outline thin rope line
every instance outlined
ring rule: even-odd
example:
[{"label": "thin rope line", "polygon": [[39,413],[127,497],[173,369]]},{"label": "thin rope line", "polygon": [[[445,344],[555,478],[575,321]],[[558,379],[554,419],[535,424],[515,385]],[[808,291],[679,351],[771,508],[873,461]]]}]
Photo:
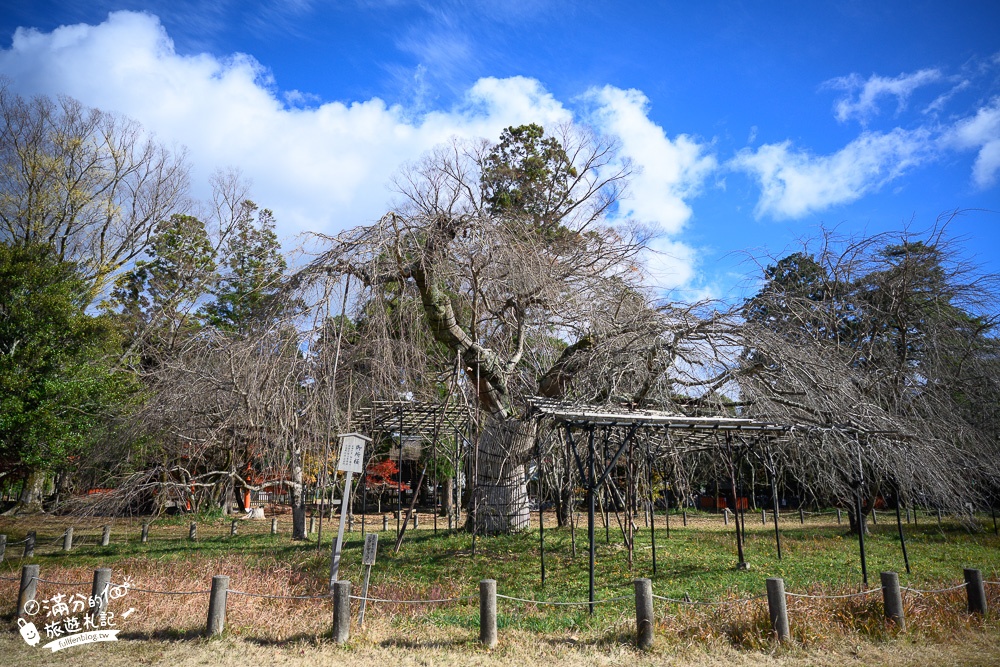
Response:
[{"label": "thin rope line", "polygon": [[135,591],[143,593],[167,595],[197,595],[210,593],[210,590],[190,591],[184,591],[180,592],[172,591],[163,591],[146,589],[136,588],[131,586],[127,586],[129,592]]},{"label": "thin rope line", "polygon": [[92,581],[80,582],[66,582],[56,581],[44,579],[37,577],[33,577],[38,582],[58,585],[75,586],[92,585]]},{"label": "thin rope line", "polygon": [[900,590],[904,590],[918,594],[931,594],[942,593],[957,590],[966,587],[967,583],[963,583],[952,587],[934,590],[920,590],[903,586],[900,587]]},{"label": "thin rope line", "polygon": [[17,581],[21,580],[20,579],[19,577],[0,577],[0,580]]},{"label": "thin rope line", "polygon": [[227,589],[228,594],[242,595],[252,597],[274,599],[291,599],[310,600],[331,598],[333,594],[328,594],[313,596],[298,596],[280,595],[253,593],[231,589]]},{"label": "thin rope line", "polygon": [[595,604],[600,604],[630,599],[630,596],[625,596],[612,598],[601,600],[596,600],[592,603],[588,601],[571,601],[567,602],[553,601],[544,601],[520,598],[499,594],[495,597],[516,601],[541,605],[560,606],[575,606]]},{"label": "thin rope line", "polygon": [[[369,602],[389,603],[408,604],[433,603],[443,603],[469,600],[478,598],[478,595],[472,595],[454,598],[415,600],[404,600],[384,599],[371,597],[357,596],[351,595],[349,599],[360,600],[365,600]],[[496,597],[504,597],[499,595]]]},{"label": "thin rope line", "polygon": [[792,597],[812,599],[841,599],[866,596],[876,592],[879,592],[883,589],[881,588],[877,588],[850,594],[824,595],[817,595],[799,594],[786,591],[785,595]]},{"label": "thin rope line", "polygon": [[739,604],[746,603],[766,597],[766,595],[760,595],[747,598],[742,598],[737,600],[708,602],[704,601],[696,601],[681,599],[671,598],[659,595],[653,594],[653,598],[669,602],[682,604],[699,605],[703,606],[726,605]]}]

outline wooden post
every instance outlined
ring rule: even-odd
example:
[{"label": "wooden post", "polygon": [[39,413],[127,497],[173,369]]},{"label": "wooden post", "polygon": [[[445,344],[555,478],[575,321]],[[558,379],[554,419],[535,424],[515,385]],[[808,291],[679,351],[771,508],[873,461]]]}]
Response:
[{"label": "wooden post", "polygon": [[40,566],[37,564],[28,564],[22,566],[21,577],[18,596],[17,607],[17,616],[22,618],[25,614],[25,606],[27,602],[35,599]]},{"label": "wooden post", "polygon": [[220,634],[224,631],[226,616],[227,593],[231,577],[223,575],[215,575],[212,579],[206,631],[206,635],[211,636]]},{"label": "wooden post", "polygon": [[189,529],[189,540],[194,542],[197,538],[197,525],[195,522],[191,522]]},{"label": "wooden post", "polygon": [[383,520],[382,531],[387,533],[388,529],[388,515],[383,515]]},{"label": "wooden post", "polygon": [[496,590],[496,580],[489,579],[480,581],[480,642],[488,648],[496,647],[497,641]]},{"label": "wooden post", "polygon": [[784,588],[784,583],[782,578],[768,578],[766,581],[766,587],[768,602],[769,614],[773,630],[780,642],[786,642],[789,638],[789,630],[787,614],[786,596]]},{"label": "wooden post", "polygon": [[111,568],[99,568],[94,571],[92,586],[92,596],[94,603],[90,615],[93,619],[97,619],[102,611],[106,611],[109,603],[108,590],[110,585],[111,573]]},{"label": "wooden post", "polygon": [[905,622],[900,588],[897,573],[893,572],[881,572],[880,576],[882,587],[884,606],[884,613],[887,620],[896,624],[900,630],[905,630]]},{"label": "wooden post", "polygon": [[766,526],[766,509],[762,509],[761,512],[762,526]]},{"label": "wooden post", "polygon": [[417,529],[418,527],[418,516],[416,512],[417,511],[414,511],[412,517],[413,529]]},{"label": "wooden post", "polygon": [[646,650],[650,648],[653,643],[655,623],[651,582],[650,578],[642,578],[634,580],[636,616],[636,644],[639,649]]},{"label": "wooden post", "polygon": [[277,519],[277,517],[272,517],[271,524],[271,534],[275,536],[278,532]]},{"label": "wooden post", "polygon": [[964,571],[968,602],[968,612],[985,615],[987,610],[987,605],[983,578],[980,570],[966,568]]},{"label": "wooden post", "polygon": [[72,549],[73,541],[73,527],[71,526],[66,529],[66,530],[63,536],[63,551],[69,551]]},{"label": "wooden post", "polygon": [[800,505],[798,512],[799,510],[800,524],[804,524],[804,511]]},{"label": "wooden post", "polygon": [[333,599],[334,603],[333,616],[333,640],[338,644],[343,644],[349,639],[350,633],[350,600],[351,582],[346,580],[337,580],[333,586]]},{"label": "wooden post", "polygon": [[354,517],[353,513],[352,513],[348,515],[348,519],[347,530],[349,532],[353,532],[354,530]]},{"label": "wooden post", "polygon": [[839,526],[842,522],[842,512],[840,508],[839,508],[835,511],[837,511],[837,522]]},{"label": "wooden post", "polygon": [[726,526],[728,526],[729,522],[728,518],[729,516],[729,512],[728,508],[723,508],[723,512],[724,524]]},{"label": "wooden post", "polygon": [[111,528],[110,525],[104,525],[103,529],[101,542],[101,546],[108,546],[110,541],[110,532]]},{"label": "wooden post", "polygon": [[141,538],[141,543],[148,543],[149,523],[144,523],[142,527]]},{"label": "wooden post", "polygon": [[4,559],[6,547],[7,537],[4,533],[4,535],[0,535],[0,563],[2,563]]},{"label": "wooden post", "polygon": [[685,509],[682,513],[682,522],[684,527],[688,526],[687,525],[687,513]]},{"label": "wooden post", "polygon": [[36,531],[29,531],[26,536],[23,552],[23,558],[29,558],[34,556],[34,551],[36,543]]}]

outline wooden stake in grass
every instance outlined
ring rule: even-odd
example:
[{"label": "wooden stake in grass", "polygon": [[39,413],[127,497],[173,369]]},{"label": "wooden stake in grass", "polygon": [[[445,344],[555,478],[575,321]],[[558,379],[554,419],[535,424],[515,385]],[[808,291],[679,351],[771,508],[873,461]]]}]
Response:
[{"label": "wooden stake in grass", "polygon": [[92,619],[98,619],[102,611],[106,611],[109,603],[108,590],[110,585],[111,575],[111,568],[99,568],[94,571],[92,586],[92,598],[94,602],[90,615]]},{"label": "wooden stake in grass", "polygon": [[223,575],[214,575],[212,581],[206,630],[207,635],[211,637],[222,633],[225,628],[227,596],[230,581],[230,577]]},{"label": "wooden stake in grass", "polygon": [[103,529],[101,542],[101,546],[108,546],[110,539],[110,532],[111,528],[110,525],[104,525]]},{"label": "wooden stake in grass", "polygon": [[22,567],[17,606],[17,616],[21,617],[25,616],[25,605],[30,601],[35,599],[40,566],[37,564],[27,564]]},{"label": "wooden stake in grass", "polygon": [[333,610],[333,639],[335,643],[342,644],[348,640],[350,635],[350,601],[351,581],[339,580],[334,583],[333,590],[334,609]]},{"label": "wooden stake in grass", "polygon": [[885,618],[891,622],[895,623],[901,631],[905,629],[905,622],[900,588],[897,573],[893,572],[882,572],[880,575],[883,597]]},{"label": "wooden stake in grass", "polygon": [[73,541],[73,527],[71,526],[66,529],[66,530],[63,536],[63,551],[69,551],[72,549]]},{"label": "wooden stake in grass", "polygon": [[141,536],[141,543],[148,543],[149,523],[144,523],[142,527]]},{"label": "wooden stake in grass", "polygon": [[783,578],[767,578],[766,585],[769,613],[773,630],[781,643],[789,640],[789,630],[787,614],[786,597],[784,586]]},{"label": "wooden stake in grass", "polygon": [[636,644],[639,649],[646,650],[652,646],[654,635],[654,616],[651,580],[647,578],[641,578],[634,581],[635,594],[636,622],[637,633],[636,638]]},{"label": "wooden stake in grass", "polygon": [[488,648],[493,648],[497,645],[496,602],[496,580],[488,579],[480,581],[480,642]]},{"label": "wooden stake in grass", "polygon": [[969,613],[973,613],[985,615],[987,610],[987,605],[982,574],[980,570],[966,568],[964,571],[964,578],[966,585]]}]

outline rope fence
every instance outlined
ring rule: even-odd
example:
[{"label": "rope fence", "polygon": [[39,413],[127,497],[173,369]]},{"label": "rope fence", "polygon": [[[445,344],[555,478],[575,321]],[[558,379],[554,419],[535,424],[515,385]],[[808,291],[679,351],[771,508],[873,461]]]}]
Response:
[{"label": "rope fence", "polygon": [[[131,592],[171,596],[209,595],[208,616],[205,634],[220,634],[225,627],[226,601],[229,594],[251,598],[318,601],[333,600],[333,639],[340,644],[348,640],[351,621],[350,606],[351,600],[362,603],[357,624],[363,625],[365,603],[396,604],[445,604],[479,600],[480,641],[491,648],[497,642],[496,607],[498,599],[523,604],[560,607],[579,607],[600,605],[628,601],[634,597],[625,595],[590,601],[539,600],[497,593],[495,580],[481,580],[478,593],[445,598],[409,599],[403,600],[350,594],[351,581],[336,581],[330,593],[317,595],[290,595],[259,593],[229,588],[230,576],[215,575],[210,589],[187,591],[154,590],[135,587],[127,580],[114,586]],[[637,579],[632,582],[635,589],[636,644],[643,649],[652,645],[655,620],[653,601],[704,607],[720,607],[746,604],[766,599],[774,636],[781,642],[789,641],[787,599],[832,600],[863,597],[882,592],[886,621],[905,629],[901,593],[905,592],[920,595],[943,594],[965,589],[968,597],[968,612],[981,615],[986,615],[985,585],[1000,585],[1000,581],[985,581],[980,570],[964,569],[964,583],[937,589],[924,590],[899,585],[897,573],[881,572],[882,587],[845,594],[819,594],[786,592],[782,578],[768,578],[767,593],[744,598],[710,601],[668,597],[652,593],[651,579]],[[39,565],[23,565],[17,604],[17,617],[22,618],[32,615],[28,603],[35,599],[36,583],[66,586],[94,585],[94,597],[101,595],[98,586],[111,586],[110,571],[104,568],[95,571],[94,582],[69,582],[46,579],[39,576]],[[19,581],[13,577],[0,577],[7,581]]]}]

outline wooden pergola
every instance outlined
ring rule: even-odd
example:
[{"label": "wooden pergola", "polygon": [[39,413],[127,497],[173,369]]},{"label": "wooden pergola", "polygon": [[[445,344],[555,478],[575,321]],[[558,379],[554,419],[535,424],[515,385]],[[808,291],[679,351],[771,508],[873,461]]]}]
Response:
[{"label": "wooden pergola", "polygon": [[[751,419],[724,416],[712,417],[696,417],[642,408],[591,406],[535,397],[529,400],[530,412],[538,419],[548,421],[563,431],[587,494],[589,559],[589,590],[590,610],[593,614],[595,589],[594,573],[595,561],[595,500],[598,488],[607,487],[620,502],[622,496],[613,485],[612,471],[622,455],[634,445],[638,434],[655,436],[643,438],[650,490],[652,486],[651,470],[653,461],[668,454],[715,450],[724,447],[732,448],[733,435],[748,436],[758,442],[763,438],[787,438],[793,432],[793,426]],[[736,517],[736,535],[740,567],[745,567],[742,530],[738,511]],[[540,534],[542,561],[542,577],[544,581],[544,529],[540,521]],[[651,530],[654,575],[656,571],[655,530]],[[603,448],[597,448],[596,433],[604,432]],[[780,551],[780,539],[775,516],[775,532]],[[581,439],[586,439],[586,450],[581,452]],[[772,469],[772,493],[775,494]]]}]

